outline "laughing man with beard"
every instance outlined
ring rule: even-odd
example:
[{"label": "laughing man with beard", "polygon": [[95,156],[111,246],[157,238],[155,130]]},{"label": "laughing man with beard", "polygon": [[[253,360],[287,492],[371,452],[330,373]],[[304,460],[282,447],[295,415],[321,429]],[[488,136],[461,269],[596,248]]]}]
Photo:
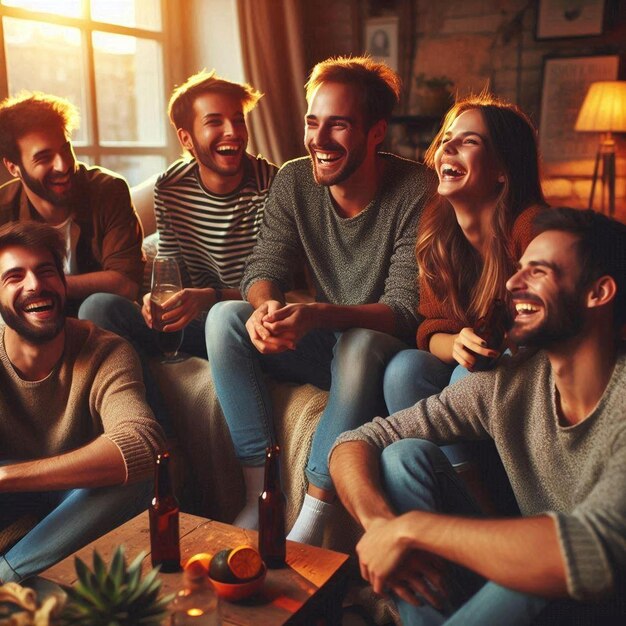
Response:
[{"label": "laughing man with beard", "polygon": [[131,299],[136,298],[143,274],[142,233],[140,222],[131,202],[128,186],[122,177],[98,167],[90,167],[76,161],[71,141],[71,133],[78,124],[78,112],[70,102],[62,98],[42,93],[21,92],[18,96],[7,98],[0,103],[0,156],[13,180],[0,187],[0,224],[29,220],[48,223],[62,235],[66,250],[65,272],[67,276],[67,297],[71,304],[70,311],[76,313],[79,305],[86,297],[99,292],[113,293]]},{"label": "laughing man with beard", "polygon": [[0,311],[6,325],[0,325],[0,582],[18,581],[40,572],[148,507],[156,452],[163,447],[163,435],[146,403],[139,362],[130,344],[88,322],[65,317],[66,283],[63,268],[65,245],[59,233],[47,225],[23,222],[0,227]]},{"label": "laughing man with beard", "polygon": [[[467,626],[546,624],[623,624],[626,596],[626,347],[622,338],[626,315],[626,226],[596,213],[563,208],[547,211],[535,220],[535,235],[506,285],[517,314],[509,337],[517,345],[526,346],[515,357],[503,358],[496,370],[474,374],[406,410],[376,420],[340,437],[331,452],[330,467],[341,501],[366,532],[357,547],[362,575],[378,593],[393,593],[405,625],[463,624]],[[493,439],[511,484],[523,517],[485,520],[438,446],[466,439]]]},{"label": "laughing man with beard", "polygon": [[[262,491],[265,448],[275,441],[272,404],[263,374],[282,380],[313,384],[331,392],[314,437],[306,472],[309,488],[300,514],[287,538],[319,546],[335,495],[327,464],[327,454],[337,435],[385,411],[381,384],[386,364],[392,356],[412,343],[417,324],[417,271],[414,252],[417,223],[425,195],[425,175],[421,165],[379,151],[400,89],[400,79],[391,69],[368,58],[336,58],[315,65],[306,87],[305,145],[310,156],[284,164],[271,189],[258,241],[246,265],[240,289],[247,302],[220,303],[210,311],[207,329],[207,344],[215,386],[244,473],[247,503],[233,523],[246,528],[258,527],[258,493]],[[290,288],[292,270],[304,260],[315,288],[315,303],[286,305],[285,294]]]}]

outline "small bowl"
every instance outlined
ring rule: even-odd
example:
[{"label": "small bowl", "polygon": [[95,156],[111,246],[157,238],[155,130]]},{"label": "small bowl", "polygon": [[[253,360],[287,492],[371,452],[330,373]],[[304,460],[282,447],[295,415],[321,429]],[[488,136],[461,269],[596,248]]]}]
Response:
[{"label": "small bowl", "polygon": [[209,578],[217,593],[222,598],[229,601],[235,601],[244,599],[255,594],[262,588],[267,572],[267,568],[264,563],[262,569],[258,576],[253,579],[239,583],[226,583],[218,581],[210,577]]}]

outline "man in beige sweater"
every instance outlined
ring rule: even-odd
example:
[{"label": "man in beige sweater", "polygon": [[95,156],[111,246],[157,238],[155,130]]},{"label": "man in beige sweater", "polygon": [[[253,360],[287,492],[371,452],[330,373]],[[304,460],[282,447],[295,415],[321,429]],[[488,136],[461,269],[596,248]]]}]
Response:
[{"label": "man in beige sweater", "polygon": [[0,227],[0,312],[7,326],[0,326],[0,535],[20,521],[31,520],[34,527],[13,545],[0,546],[0,582],[19,581],[42,570],[141,511],[149,502],[150,482],[155,456],[164,443],[162,433],[145,401],[145,393],[137,357],[128,343],[88,322],[65,318],[66,284],[63,269],[64,245],[58,233],[46,224],[18,223]]}]

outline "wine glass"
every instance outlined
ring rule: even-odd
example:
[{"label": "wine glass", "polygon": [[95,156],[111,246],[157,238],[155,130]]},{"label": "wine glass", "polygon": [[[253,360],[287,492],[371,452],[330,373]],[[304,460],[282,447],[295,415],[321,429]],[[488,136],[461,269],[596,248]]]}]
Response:
[{"label": "wine glass", "polygon": [[178,362],[183,359],[178,357],[178,352],[183,340],[183,330],[173,331],[164,331],[162,317],[164,312],[162,304],[172,296],[182,290],[182,283],[178,264],[175,258],[160,257],[157,255],[153,264],[150,302],[151,306],[152,326],[157,333],[157,341],[160,349],[164,356],[163,362],[168,363]]}]

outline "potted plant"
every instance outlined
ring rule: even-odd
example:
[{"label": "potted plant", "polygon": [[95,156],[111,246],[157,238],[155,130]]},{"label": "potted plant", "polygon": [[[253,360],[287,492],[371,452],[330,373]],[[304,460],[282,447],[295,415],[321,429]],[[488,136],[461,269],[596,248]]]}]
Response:
[{"label": "potted plant", "polygon": [[46,626],[135,626],[139,624],[146,626],[158,626],[166,616],[166,608],[173,596],[160,597],[161,581],[157,578],[158,568],[153,569],[142,578],[141,565],[146,553],[139,554],[127,567],[123,547],[118,547],[108,568],[96,550],[93,554],[93,570],[89,569],[79,558],[75,559],[78,580],[74,586],[44,598],[39,598],[33,589],[22,587],[16,583],[8,583],[0,587],[0,626],[17,623],[21,625]]}]

